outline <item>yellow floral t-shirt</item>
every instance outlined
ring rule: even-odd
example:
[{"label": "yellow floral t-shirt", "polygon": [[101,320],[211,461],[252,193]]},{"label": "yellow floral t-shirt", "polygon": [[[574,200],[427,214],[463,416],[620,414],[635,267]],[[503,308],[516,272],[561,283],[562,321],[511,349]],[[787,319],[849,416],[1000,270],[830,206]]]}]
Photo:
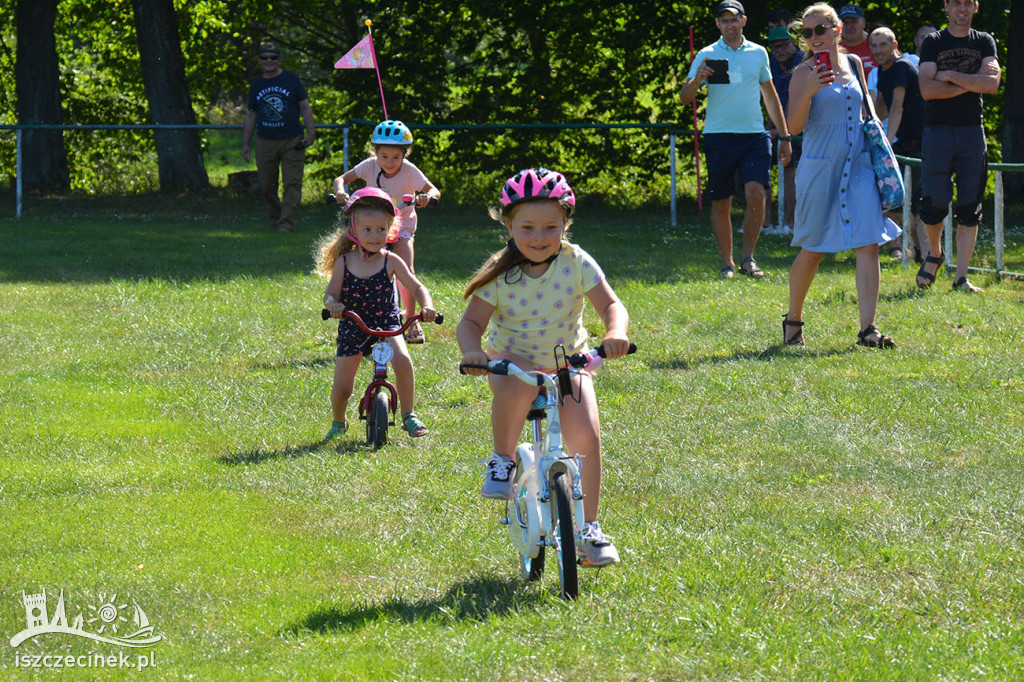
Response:
[{"label": "yellow floral t-shirt", "polygon": [[506,272],[474,291],[474,295],[496,307],[491,320],[486,352],[492,357],[505,353],[515,353],[542,366],[550,366],[555,346],[563,345],[569,355],[582,352],[589,337],[582,320],[586,293],[605,279],[605,275],[594,259],[577,245],[563,241],[559,254],[540,278],[527,277],[517,268]]}]

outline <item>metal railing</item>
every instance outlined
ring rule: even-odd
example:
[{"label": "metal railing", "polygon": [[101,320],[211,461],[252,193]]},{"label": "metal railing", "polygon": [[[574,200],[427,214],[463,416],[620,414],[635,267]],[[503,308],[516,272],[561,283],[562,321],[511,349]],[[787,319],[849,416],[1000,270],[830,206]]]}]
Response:
[{"label": "metal railing", "polygon": [[[512,129],[531,130],[608,130],[612,129],[633,130],[662,130],[667,132],[669,137],[670,213],[670,226],[677,227],[677,168],[676,139],[679,134],[693,135],[688,131],[670,123],[551,123],[517,124],[410,124],[409,128],[428,130],[508,130]],[[23,196],[22,131],[27,130],[60,130],[64,131],[111,130],[242,130],[242,124],[20,124],[16,125],[0,125],[0,130],[14,130],[16,135],[16,217],[22,217]],[[349,122],[336,124],[324,123],[316,124],[315,129],[341,129],[343,133],[343,173],[350,169],[350,130],[356,126],[376,126],[376,122],[360,119],[353,119]]]},{"label": "metal railing", "polygon": [[[993,220],[995,256],[995,268],[968,266],[968,271],[994,274],[998,277],[1024,278],[1024,273],[1005,270],[1005,231],[1003,177],[1003,172],[1024,172],[1024,164],[1016,163],[989,163],[988,169],[995,172],[994,187],[994,203]],[[902,249],[903,255],[902,266],[905,270],[909,267],[909,258],[911,231],[915,229],[911,212],[911,166],[921,166],[921,159],[896,155],[898,161],[903,165],[904,181],[906,189],[902,213]],[[953,232],[954,234],[952,202],[945,218],[943,230],[945,263],[946,272],[955,268],[953,262]]]}]

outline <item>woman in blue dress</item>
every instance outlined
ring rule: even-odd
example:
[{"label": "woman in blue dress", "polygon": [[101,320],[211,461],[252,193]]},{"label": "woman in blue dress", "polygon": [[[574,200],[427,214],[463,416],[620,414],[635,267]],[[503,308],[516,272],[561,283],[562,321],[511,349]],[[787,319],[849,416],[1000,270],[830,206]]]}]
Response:
[{"label": "woman in blue dress", "polygon": [[[796,176],[796,212],[792,245],[801,248],[790,270],[790,307],[783,321],[783,338],[786,345],[804,345],[802,316],[804,301],[824,254],[853,249],[856,257],[856,282],[861,330],[856,343],[871,347],[893,347],[894,341],[874,327],[880,280],[879,247],[900,234],[900,229],[883,214],[870,157],[862,127],[863,68],[859,58],[839,50],[840,21],[834,9],[826,3],[810,5],[803,13],[801,34],[808,44],[808,58],[792,74],[787,120],[791,134],[803,133],[803,154]],[[832,71],[825,64],[815,65],[814,52],[829,52]]]}]

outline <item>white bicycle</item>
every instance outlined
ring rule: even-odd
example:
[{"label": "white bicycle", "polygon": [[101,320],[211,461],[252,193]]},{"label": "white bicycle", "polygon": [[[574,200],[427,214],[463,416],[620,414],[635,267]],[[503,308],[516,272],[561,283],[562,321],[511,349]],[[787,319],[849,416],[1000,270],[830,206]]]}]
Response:
[{"label": "white bicycle", "polygon": [[[559,412],[562,401],[572,393],[571,378],[604,357],[603,347],[568,357],[556,350],[556,371],[550,374],[537,370],[524,370],[506,360],[492,361],[485,365],[460,364],[460,372],[467,368],[483,369],[494,374],[511,376],[541,388],[526,418],[532,423],[533,441],[519,444],[515,452],[515,474],[512,499],[505,502],[504,515],[498,522],[507,527],[511,543],[518,553],[523,577],[530,581],[540,580],[544,569],[546,548],[551,548],[557,558],[562,599],[572,600],[578,596],[578,562],[576,549],[577,525],[574,519],[584,519],[580,458],[564,452]],[[628,354],[636,352],[636,345],[631,342]],[[547,429],[542,423],[546,418]]]}]

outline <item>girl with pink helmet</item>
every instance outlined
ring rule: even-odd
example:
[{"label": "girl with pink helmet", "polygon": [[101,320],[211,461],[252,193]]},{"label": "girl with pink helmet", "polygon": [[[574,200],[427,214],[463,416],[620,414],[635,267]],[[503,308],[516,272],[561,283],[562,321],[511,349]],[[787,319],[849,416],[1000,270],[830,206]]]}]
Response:
[{"label": "girl with pink helmet", "polygon": [[[563,174],[543,168],[525,169],[507,180],[501,192],[499,209],[491,209],[491,216],[503,224],[510,237],[505,248],[491,255],[470,281],[464,296],[470,301],[456,332],[464,364],[486,364],[489,360],[508,359],[521,368],[553,370],[555,346],[563,346],[567,355],[585,351],[589,335],[583,324],[584,302],[589,301],[606,326],[602,342],[608,358],[618,358],[628,353],[628,313],[608,283],[596,261],[580,247],[565,240],[577,199]],[[583,565],[602,566],[618,562],[618,552],[597,523],[601,474],[601,442],[598,409],[591,376],[585,374],[576,378],[573,393],[581,400],[566,400],[561,409],[563,434],[569,452],[581,454],[585,515],[579,547],[586,560]],[[537,391],[513,377],[488,374],[493,397],[491,410],[494,450],[488,460],[482,496],[506,500],[513,494],[514,450]],[[484,331],[490,326],[486,350],[481,347]],[[485,370],[467,369],[468,374],[485,374]]]},{"label": "girl with pink helmet", "polygon": [[[369,328],[398,329],[400,322],[394,288],[395,280],[405,285],[420,305],[423,319],[430,323],[436,315],[430,294],[402,259],[386,250],[388,243],[397,233],[398,210],[388,194],[374,186],[355,191],[348,199],[336,222],[337,229],[321,238],[316,247],[316,272],[329,280],[323,299],[324,307],[339,321],[334,377],[331,393],[333,422],[324,442],[344,434],[350,426],[346,418],[347,405],[354,390],[356,373],[364,355],[370,352],[374,339],[360,330],[353,321],[342,317],[347,306],[359,314]],[[402,427],[411,437],[421,437],[429,432],[414,412],[415,384],[412,361],[403,337],[388,338],[394,349],[393,365],[402,416]]]},{"label": "girl with pink helmet", "polygon": [[[410,194],[415,196],[413,203],[401,207],[397,241],[389,248],[405,262],[414,273],[414,238],[418,221],[416,209],[436,204],[440,197],[440,192],[408,158],[413,139],[412,133],[405,124],[397,120],[386,120],[376,126],[370,142],[373,148],[373,154],[350,170],[334,180],[333,190],[338,204],[343,204],[347,196],[344,191],[345,187],[358,179],[363,180],[367,186],[382,189],[397,203],[401,202],[403,196]],[[420,323],[414,323],[405,334],[408,343],[423,343],[425,339]],[[406,315],[412,315],[415,309],[413,295],[401,284],[399,288]]]}]

